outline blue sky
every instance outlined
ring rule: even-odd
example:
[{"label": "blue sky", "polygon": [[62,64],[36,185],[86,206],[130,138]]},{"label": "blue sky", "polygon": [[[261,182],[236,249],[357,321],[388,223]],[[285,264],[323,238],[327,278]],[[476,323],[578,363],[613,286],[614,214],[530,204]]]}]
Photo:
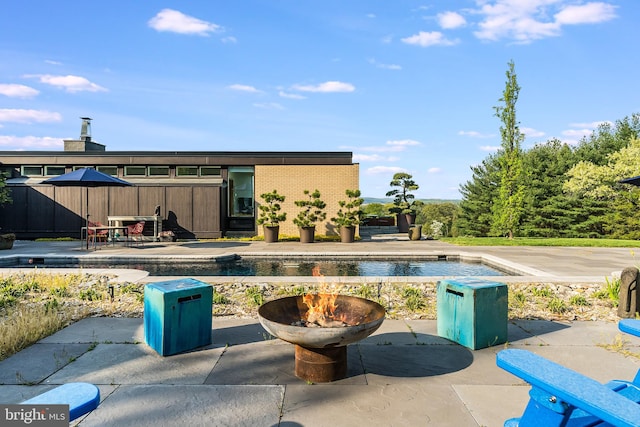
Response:
[{"label": "blue sky", "polygon": [[640,38],[640,3],[636,0],[513,0],[421,1],[355,0],[139,1],[112,0],[105,2],[65,0],[58,2],[23,0],[4,3],[0,15],[0,150],[63,150],[62,139],[79,137],[81,116],[92,117],[92,138],[112,150],[227,151],[352,151],[360,167],[361,191],[366,197],[384,197],[394,172],[409,172],[420,186],[416,197],[457,199],[459,185],[471,178],[470,166],[477,164],[500,145],[499,120],[493,115],[504,88],[508,61],[513,60],[521,89],[516,111],[526,137],[524,149],[554,137],[573,145],[598,125],[640,112],[637,42]]}]

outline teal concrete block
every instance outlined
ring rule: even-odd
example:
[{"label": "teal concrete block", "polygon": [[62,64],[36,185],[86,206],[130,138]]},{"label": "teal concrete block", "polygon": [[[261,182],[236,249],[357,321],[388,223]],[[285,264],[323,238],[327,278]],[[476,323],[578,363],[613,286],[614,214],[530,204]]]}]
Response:
[{"label": "teal concrete block", "polygon": [[501,344],[507,342],[508,300],[508,289],[505,284],[472,278],[458,278],[439,281],[437,285],[437,334],[473,350]]},{"label": "teal concrete block", "polygon": [[144,300],[144,330],[145,342],[161,355],[166,356],[190,350],[199,347],[211,344],[212,322],[212,307],[213,287],[209,284],[190,278],[153,283],[145,285]]}]

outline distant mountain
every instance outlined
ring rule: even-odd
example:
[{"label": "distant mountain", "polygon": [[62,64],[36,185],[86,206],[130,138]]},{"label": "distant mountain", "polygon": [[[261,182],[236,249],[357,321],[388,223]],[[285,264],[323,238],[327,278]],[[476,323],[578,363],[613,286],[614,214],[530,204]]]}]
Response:
[{"label": "distant mountain", "polygon": [[[381,198],[367,197],[363,197],[364,201],[364,204],[378,203],[383,204],[389,203],[393,203],[393,198]],[[437,203],[460,203],[460,200],[456,199],[415,199],[421,201],[426,204]]]}]

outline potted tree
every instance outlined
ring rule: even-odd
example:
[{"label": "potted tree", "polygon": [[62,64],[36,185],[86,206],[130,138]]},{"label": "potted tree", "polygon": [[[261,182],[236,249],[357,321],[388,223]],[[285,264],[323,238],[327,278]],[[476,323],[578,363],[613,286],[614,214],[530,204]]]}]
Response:
[{"label": "potted tree", "polygon": [[286,221],[286,212],[281,212],[281,203],[285,201],[285,196],[278,193],[276,189],[271,192],[261,194],[260,196],[264,203],[259,205],[259,216],[257,220],[258,224],[263,226],[264,240],[268,243],[278,242],[279,236],[279,223]]},{"label": "potted tree", "polygon": [[330,220],[339,227],[341,240],[342,243],[353,243],[355,239],[355,234],[356,226],[361,223],[363,213],[361,206],[364,202],[360,190],[351,190],[347,189],[345,193],[348,199],[339,201],[340,208],[334,218]]},{"label": "potted tree", "polygon": [[294,202],[298,207],[302,208],[297,217],[293,219],[294,224],[298,226],[300,231],[300,243],[312,243],[315,239],[315,226],[317,222],[325,221],[326,217],[326,212],[324,212],[326,205],[326,203],[322,201],[320,192],[316,189],[313,193],[308,190],[304,190],[304,195],[307,196],[304,200],[299,200]]},{"label": "potted tree", "polygon": [[415,222],[416,213],[414,203],[415,196],[410,192],[417,190],[419,187],[408,173],[401,172],[395,174],[389,186],[398,187],[391,190],[386,193],[386,197],[394,197],[394,207],[390,210],[397,215],[397,224],[400,233],[407,233],[409,230],[409,226]]}]

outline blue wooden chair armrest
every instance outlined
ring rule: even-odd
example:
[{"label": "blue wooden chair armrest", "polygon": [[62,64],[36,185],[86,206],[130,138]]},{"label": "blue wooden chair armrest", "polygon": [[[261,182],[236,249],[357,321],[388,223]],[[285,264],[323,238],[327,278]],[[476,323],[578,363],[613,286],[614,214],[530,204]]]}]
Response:
[{"label": "blue wooden chair armrest", "polygon": [[64,404],[69,405],[69,417],[71,421],[81,416],[98,407],[100,400],[100,395],[99,390],[95,385],[87,383],[75,382],[77,383],[68,383],[55,388],[34,397],[21,403],[22,404]]},{"label": "blue wooden chair armrest", "polygon": [[621,331],[635,336],[640,337],[640,320],[636,319],[624,319],[619,321],[618,326]]},{"label": "blue wooden chair armrest", "polygon": [[592,379],[526,350],[508,349],[500,351],[497,355],[497,366],[524,380],[531,385],[530,400],[520,421],[513,420],[509,421],[504,425],[535,426],[565,426],[576,407],[596,418],[617,426],[640,426],[640,405],[602,384]]}]

